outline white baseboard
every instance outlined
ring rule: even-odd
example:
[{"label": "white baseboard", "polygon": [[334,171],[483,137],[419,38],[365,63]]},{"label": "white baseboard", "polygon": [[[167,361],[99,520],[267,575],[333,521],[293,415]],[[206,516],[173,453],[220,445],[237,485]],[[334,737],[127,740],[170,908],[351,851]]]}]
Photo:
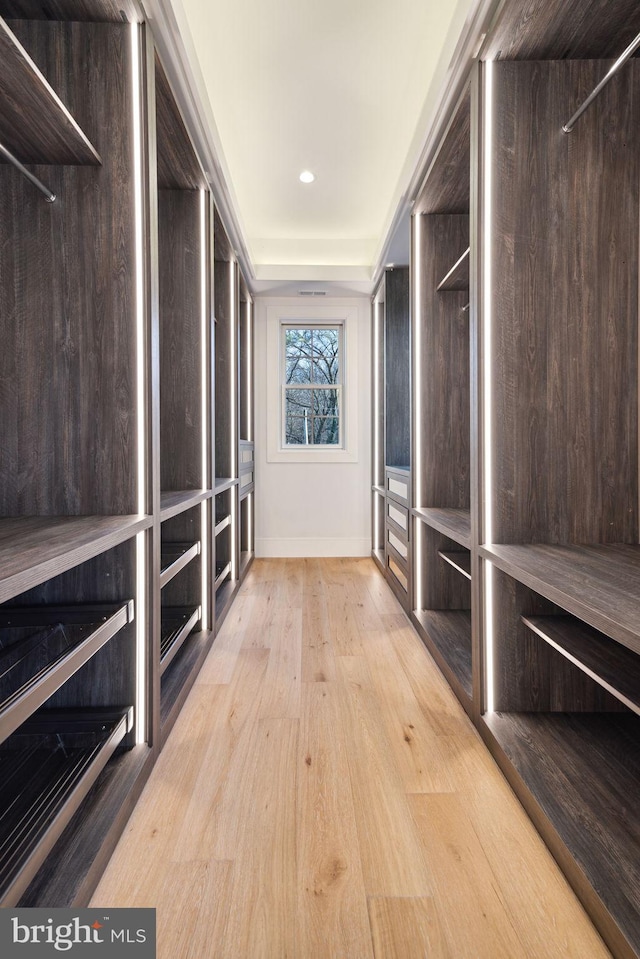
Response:
[{"label": "white baseboard", "polygon": [[371,544],[370,539],[348,538],[256,538],[255,545],[255,554],[257,558],[318,557],[360,557],[371,556]]}]

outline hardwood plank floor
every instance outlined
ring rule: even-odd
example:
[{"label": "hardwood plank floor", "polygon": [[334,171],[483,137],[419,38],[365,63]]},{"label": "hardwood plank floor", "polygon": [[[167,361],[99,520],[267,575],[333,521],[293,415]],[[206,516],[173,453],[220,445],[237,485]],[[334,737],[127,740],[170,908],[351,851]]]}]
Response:
[{"label": "hardwood plank floor", "polygon": [[95,907],[156,906],[159,959],[548,959],[605,959],[610,955],[371,560],[256,560],[227,618],[93,898]]}]

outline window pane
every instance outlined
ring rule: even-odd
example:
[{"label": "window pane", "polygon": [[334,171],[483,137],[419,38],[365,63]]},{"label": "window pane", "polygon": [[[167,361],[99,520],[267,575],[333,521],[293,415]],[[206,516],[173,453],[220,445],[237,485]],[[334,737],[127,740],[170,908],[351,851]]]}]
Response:
[{"label": "window pane", "polygon": [[286,403],[285,415],[310,415],[312,410],[312,398],[313,390],[291,389],[285,389]]},{"label": "window pane", "polygon": [[337,416],[339,411],[338,402],[338,390],[332,389],[317,389],[313,391],[313,410],[314,414],[326,416],[328,415]]},{"label": "window pane", "polygon": [[335,329],[320,329],[314,331],[313,342],[313,366],[312,374],[314,383],[338,383],[338,365],[339,331]]},{"label": "window pane", "polygon": [[329,416],[325,417],[315,417],[313,422],[314,436],[313,442],[317,444],[335,445],[339,443],[339,421],[337,416]]},{"label": "window pane", "polygon": [[286,423],[285,440],[286,444],[291,445],[305,444],[311,440],[310,431],[310,419],[296,416],[287,416]]},{"label": "window pane", "polygon": [[311,382],[312,370],[312,364],[310,360],[300,356],[299,352],[292,355],[287,355],[286,360],[286,378],[285,382],[288,384],[293,383],[307,384]]}]

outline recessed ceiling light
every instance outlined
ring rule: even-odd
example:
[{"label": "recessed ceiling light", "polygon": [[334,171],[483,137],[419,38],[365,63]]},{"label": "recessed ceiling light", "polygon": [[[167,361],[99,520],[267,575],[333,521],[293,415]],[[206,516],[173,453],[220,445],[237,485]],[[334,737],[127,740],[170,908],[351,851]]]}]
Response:
[{"label": "recessed ceiling light", "polygon": [[315,180],[315,176],[312,172],[308,171],[303,171],[299,177],[300,181],[306,184],[311,183]]}]

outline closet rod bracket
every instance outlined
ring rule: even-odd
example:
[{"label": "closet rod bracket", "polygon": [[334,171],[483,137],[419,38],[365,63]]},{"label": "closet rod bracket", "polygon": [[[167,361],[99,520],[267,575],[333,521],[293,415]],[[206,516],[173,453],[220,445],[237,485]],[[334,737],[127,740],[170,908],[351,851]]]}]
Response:
[{"label": "closet rod bracket", "polygon": [[56,201],[56,195],[50,190],[33,174],[0,142],[0,155],[6,159],[10,163],[43,193],[47,202],[52,203]]},{"label": "closet rod bracket", "polygon": [[579,117],[585,112],[601,91],[618,71],[623,64],[628,60],[640,45],[640,32],[613,64],[607,73],[600,81],[594,89],[572,116],[562,127],[562,131],[566,134],[570,133]]}]

